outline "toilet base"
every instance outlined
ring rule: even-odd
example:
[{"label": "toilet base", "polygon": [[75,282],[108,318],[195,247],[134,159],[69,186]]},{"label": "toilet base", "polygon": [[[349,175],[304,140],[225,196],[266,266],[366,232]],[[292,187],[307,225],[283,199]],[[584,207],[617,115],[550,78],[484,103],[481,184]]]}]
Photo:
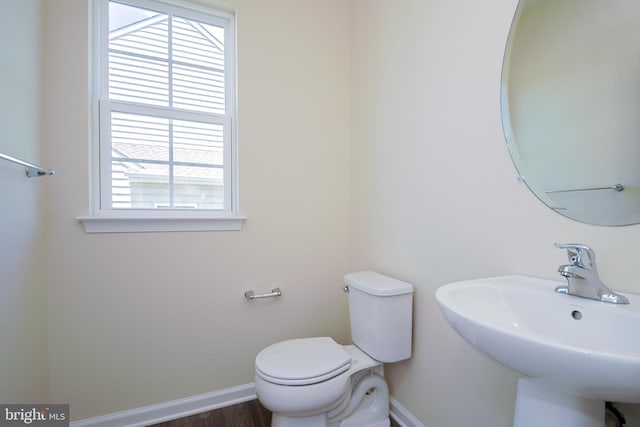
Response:
[{"label": "toilet base", "polygon": [[273,413],[271,427],[390,427],[390,419],[388,418],[364,424],[362,418],[356,417],[346,419],[338,423],[331,424],[327,424],[326,414],[322,414],[308,417],[293,417],[274,414]]},{"label": "toilet base", "polygon": [[386,420],[375,422],[377,423],[367,425],[366,427],[390,427],[390,419],[386,419]]},{"label": "toilet base", "polygon": [[342,413],[334,414],[327,427],[390,427],[389,410],[389,395],[387,385],[382,375],[371,372],[358,375],[354,378],[353,394],[349,400],[349,403]]},{"label": "toilet base", "polygon": [[[332,411],[310,416],[290,416],[273,413],[271,427],[390,427],[388,387],[382,376],[382,366],[359,373],[354,378],[353,392],[345,396],[345,400]],[[380,373],[375,373],[376,369]]]},{"label": "toilet base", "polygon": [[332,426],[341,427],[390,427],[390,420],[388,417],[387,419],[381,420],[366,424],[363,424],[355,420],[354,419],[352,423],[350,420],[346,420],[341,423],[328,425],[328,427],[334,427]]},{"label": "toilet base", "polygon": [[274,413],[272,417],[271,427],[327,427],[327,414],[325,413],[312,416],[300,417],[296,417],[286,416]]}]

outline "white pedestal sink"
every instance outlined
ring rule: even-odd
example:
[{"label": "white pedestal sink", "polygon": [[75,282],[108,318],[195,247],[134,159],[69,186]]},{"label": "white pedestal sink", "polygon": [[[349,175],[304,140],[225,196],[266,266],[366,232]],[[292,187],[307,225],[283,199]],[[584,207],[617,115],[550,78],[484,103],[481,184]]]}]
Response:
[{"label": "white pedestal sink", "polygon": [[464,339],[481,352],[520,374],[513,427],[603,427],[605,416],[605,401],[640,403],[640,295],[624,294],[631,302],[627,305],[617,305],[558,293],[553,290],[562,282],[523,276],[506,276],[452,283],[437,289],[436,296],[439,306],[448,322]]}]

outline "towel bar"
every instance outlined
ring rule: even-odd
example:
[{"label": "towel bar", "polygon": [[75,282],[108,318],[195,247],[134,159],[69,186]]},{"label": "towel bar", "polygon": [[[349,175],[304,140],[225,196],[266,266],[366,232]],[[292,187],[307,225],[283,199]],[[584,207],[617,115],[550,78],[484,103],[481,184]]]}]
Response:
[{"label": "towel bar", "polygon": [[274,287],[270,293],[259,294],[255,294],[253,290],[249,290],[244,293],[245,298],[249,300],[259,299],[266,298],[274,297],[278,297],[282,295],[282,292],[279,287]]},{"label": "towel bar", "polygon": [[55,171],[52,169],[47,169],[28,162],[23,161],[14,157],[1,153],[0,154],[0,158],[7,160],[11,162],[25,167],[26,169],[25,173],[29,177],[36,177],[46,175],[54,175]]}]

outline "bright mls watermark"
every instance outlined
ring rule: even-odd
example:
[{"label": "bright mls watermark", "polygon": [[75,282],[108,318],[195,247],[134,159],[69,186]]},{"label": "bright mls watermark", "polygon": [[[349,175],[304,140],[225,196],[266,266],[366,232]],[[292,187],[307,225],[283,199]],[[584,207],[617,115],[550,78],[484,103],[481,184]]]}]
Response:
[{"label": "bright mls watermark", "polygon": [[69,404],[18,404],[4,405],[0,404],[0,427],[19,426],[48,427],[67,427],[70,425],[69,416]]}]

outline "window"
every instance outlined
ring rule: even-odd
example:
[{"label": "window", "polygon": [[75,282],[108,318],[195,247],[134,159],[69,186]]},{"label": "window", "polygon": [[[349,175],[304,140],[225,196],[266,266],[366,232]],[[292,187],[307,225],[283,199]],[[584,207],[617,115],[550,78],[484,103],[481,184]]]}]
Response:
[{"label": "window", "polygon": [[86,231],[144,231],[172,229],[239,229],[243,219],[238,216],[235,137],[235,70],[233,16],[227,13],[203,8],[191,9],[155,0],[96,0],[94,59],[94,88],[97,126],[95,152],[94,217],[84,219]]}]

